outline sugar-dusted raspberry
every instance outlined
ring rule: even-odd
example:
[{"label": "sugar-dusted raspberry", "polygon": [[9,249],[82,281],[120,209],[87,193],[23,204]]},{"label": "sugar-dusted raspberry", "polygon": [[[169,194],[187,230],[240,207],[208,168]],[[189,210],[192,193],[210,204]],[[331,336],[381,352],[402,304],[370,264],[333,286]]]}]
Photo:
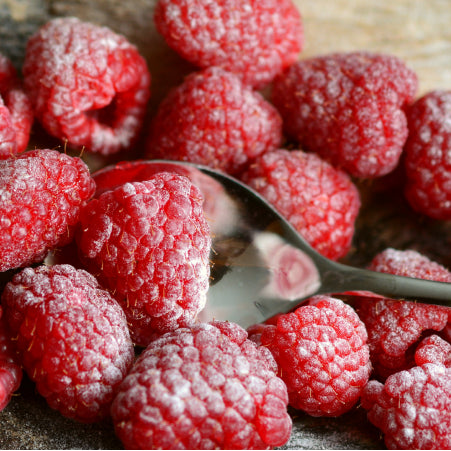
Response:
[{"label": "sugar-dusted raspberry", "polygon": [[72,239],[74,227],[78,221],[80,209],[94,193],[95,187],[87,166],[80,158],[72,157],[54,150],[38,149],[21,153],[14,158],[0,161],[0,271],[28,265],[42,260],[50,249],[67,243]]},{"label": "sugar-dusted raspberry", "polygon": [[313,416],[338,416],[350,410],[357,402],[363,388],[368,381],[371,370],[368,347],[366,343],[367,335],[364,325],[351,307],[340,300],[324,296],[316,296],[309,299],[309,305],[301,306],[293,312],[280,316],[275,326],[269,324],[259,329],[251,329],[252,333],[257,333],[254,338],[271,351],[279,367],[279,374],[287,386],[290,406],[300,409]]},{"label": "sugar-dusted raspberry", "polygon": [[209,259],[211,239],[202,207],[202,196],[197,187],[186,177],[173,173],[161,172],[142,182],[127,183],[103,194],[89,202],[81,214],[81,224],[77,238],[82,258],[92,273],[98,276],[100,281],[113,292],[125,311],[133,340],[141,346],[146,346],[154,334],[158,334],[191,324],[205,304],[210,272]]},{"label": "sugar-dusted raspberry", "polygon": [[359,192],[348,176],[340,170],[335,168],[315,154],[298,150],[290,151],[283,149],[279,149],[274,151],[266,153],[257,159],[241,177],[243,181],[260,193],[284,215],[312,246],[325,256],[335,260],[345,255],[350,249],[354,232],[354,225],[360,206]]},{"label": "sugar-dusted raspberry", "polygon": [[245,331],[238,325],[226,322],[213,322],[208,324],[200,323],[189,328],[182,328],[164,335],[151,343],[141,355],[122,384],[112,407],[112,414],[116,432],[126,448],[131,449],[267,449],[285,444],[291,433],[292,422],[287,412],[288,399],[285,384],[274,373],[271,354],[264,348],[258,347],[248,339]]},{"label": "sugar-dusted raspberry", "polygon": [[141,127],[149,96],[150,75],[145,61],[136,48],[121,35],[115,33],[107,27],[102,27],[71,17],[53,19],[39,29],[28,41],[23,68],[24,82],[33,104],[36,116],[48,133],[75,147],[83,147],[91,151],[106,155],[130,148],[136,140]]},{"label": "sugar-dusted raspberry", "polygon": [[451,91],[431,91],[422,96],[409,108],[407,113],[409,133],[405,148],[405,155],[404,162],[407,180],[405,191],[407,199],[414,210],[431,217],[438,219],[451,219],[451,188],[448,181],[451,176],[451,163],[448,156],[451,151]]},{"label": "sugar-dusted raspberry", "polygon": [[2,308],[0,305],[0,411],[6,407],[10,400],[13,393],[19,388],[22,378],[22,370],[16,350],[15,344],[11,337],[10,332],[4,317],[2,314]]},{"label": "sugar-dusted raspberry", "polygon": [[15,336],[22,363],[28,375],[36,384],[37,391],[45,398],[50,406],[70,418],[83,422],[92,422],[107,417],[117,388],[129,370],[134,360],[134,350],[123,311],[107,291],[101,288],[93,276],[85,271],[76,269],[69,265],[56,265],[51,267],[42,265],[36,268],[26,268],[14,276],[7,285],[2,295],[2,300],[11,333]]},{"label": "sugar-dusted raspberry", "polygon": [[393,170],[398,162],[408,133],[407,122],[403,109],[413,99],[417,89],[417,75],[395,56],[366,52],[350,52],[330,54],[303,60],[295,63],[275,79],[272,95],[272,99],[284,119],[284,125],[287,134],[298,142],[306,150],[315,151],[335,165],[344,169],[354,176],[361,177],[374,177],[386,174]]},{"label": "sugar-dusted raspberry", "polygon": [[429,363],[441,363],[447,367],[451,367],[451,344],[439,336],[434,334],[429,336],[422,340],[416,349],[414,358],[417,366],[420,366]]},{"label": "sugar-dusted raspberry", "polygon": [[431,260],[426,256],[414,250],[409,249],[405,250],[400,250],[388,248],[376,255],[370,263],[368,268],[374,271],[410,277],[451,283],[451,273],[448,269],[436,262]]},{"label": "sugar-dusted raspberry", "polygon": [[162,102],[153,121],[151,134],[147,144],[147,155],[153,158],[165,158],[190,161],[214,167],[234,175],[240,172],[256,157],[264,152],[279,147],[282,141],[282,121],[276,109],[259,94],[245,87],[235,75],[217,67],[213,67],[187,76],[184,82],[172,90]]},{"label": "sugar-dusted raspberry", "polygon": [[9,59],[4,55],[0,53],[0,159],[4,159],[16,154],[24,151],[28,144],[30,133],[34,118],[32,106],[30,101],[22,86],[21,82],[14,67]]},{"label": "sugar-dusted raspberry", "polygon": [[450,449],[451,445],[451,384],[451,369],[441,364],[425,364],[391,375],[384,384],[374,380],[368,383],[362,395],[361,404],[368,412],[368,418],[376,427],[380,428],[384,436],[385,443],[389,449]]},{"label": "sugar-dusted raspberry", "polygon": [[355,308],[366,327],[368,334],[368,343],[375,375],[383,379],[396,372],[410,368],[413,364],[413,354],[424,333],[431,331],[440,331],[445,328],[451,317],[451,308],[447,307],[383,298],[361,298],[355,297],[354,302]]},{"label": "sugar-dusted raspberry", "polygon": [[259,88],[268,83],[285,67],[294,62],[302,49],[304,40],[302,21],[299,11],[291,0],[231,0],[208,2],[197,0],[159,0],[156,6],[154,19],[157,29],[163,36],[168,44],[183,57],[192,63],[203,68],[214,66],[219,66],[238,75],[246,84]]}]

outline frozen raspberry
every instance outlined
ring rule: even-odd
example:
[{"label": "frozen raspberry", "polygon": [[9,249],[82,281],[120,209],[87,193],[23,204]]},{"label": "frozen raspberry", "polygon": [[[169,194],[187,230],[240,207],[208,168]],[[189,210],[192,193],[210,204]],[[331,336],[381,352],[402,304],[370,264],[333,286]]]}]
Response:
[{"label": "frozen raspberry", "polygon": [[407,177],[407,182],[405,190],[407,199],[414,210],[433,218],[446,220],[451,219],[451,188],[448,181],[451,176],[451,163],[448,156],[451,151],[451,91],[433,91],[426,94],[416,101],[408,110],[408,116],[409,135],[406,143],[404,163]]},{"label": "frozen raspberry", "polygon": [[196,0],[159,0],[155,9],[155,23],[158,31],[162,34],[169,46],[190,62],[202,68],[219,66],[238,75],[244,83],[259,88],[268,83],[287,66],[296,60],[303,46],[303,31],[302,20],[299,12],[291,0],[231,0],[207,2]]},{"label": "frozen raspberry", "polygon": [[275,108],[258,93],[246,88],[236,76],[219,68],[215,67],[189,75],[181,85],[173,89],[162,102],[153,121],[151,134],[147,144],[147,154],[152,158],[161,158],[190,161],[213,167],[235,175],[244,169],[251,160],[264,152],[279,147],[282,140],[282,121]]},{"label": "frozen raspberry", "polygon": [[369,378],[371,370],[368,347],[366,343],[367,336],[365,328],[354,310],[340,300],[324,296],[316,296],[309,299],[309,305],[302,306],[291,313],[279,316],[276,325],[268,324],[259,329],[251,329],[253,339],[271,351],[279,367],[279,374],[287,386],[290,406],[300,409],[313,416],[338,416],[350,410],[357,402],[363,389]]},{"label": "frozen raspberry", "polygon": [[354,301],[355,308],[366,327],[368,334],[368,343],[375,375],[383,379],[394,373],[409,368],[414,364],[413,355],[416,347],[425,333],[432,331],[440,331],[445,328],[451,317],[451,308],[433,305],[396,300],[385,298],[360,298],[356,297]]},{"label": "frozen raspberry", "polygon": [[[421,340],[423,335],[431,331],[443,331],[451,319],[451,308],[432,305],[400,301],[379,297],[360,299],[356,296],[354,305],[360,317],[365,324],[368,332],[368,342],[375,374],[384,379],[395,372],[407,369],[414,364],[413,358],[416,347]],[[368,266],[371,270],[403,276],[412,277],[443,282],[451,282],[451,274],[446,268],[414,250],[398,250],[389,248],[376,255]]]},{"label": "frozen raspberry", "polygon": [[362,395],[361,404],[368,412],[368,419],[383,432],[386,445],[390,449],[450,449],[451,445],[451,384],[451,369],[441,364],[427,364],[414,367],[409,370],[399,372],[389,377],[384,384],[374,380],[368,383]]},{"label": "frozen raspberry", "polygon": [[204,216],[200,191],[188,178],[177,174],[161,172],[142,182],[126,183],[113,190],[105,192],[88,203],[81,215],[81,224],[77,238],[83,259],[87,266],[115,296],[125,310],[133,339],[138,345],[145,346],[155,335],[191,324],[205,304],[210,272],[209,259],[211,241],[208,225]]},{"label": "frozen raspberry", "polygon": [[398,163],[408,133],[407,122],[403,109],[413,99],[417,89],[417,76],[403,62],[394,56],[364,52],[352,52],[326,55],[300,61],[294,64],[275,79],[272,95],[273,102],[283,116],[286,133],[295,140],[306,150],[315,151],[333,164],[342,168],[355,177],[372,177],[381,176],[392,171]]},{"label": "frozen raspberry", "polygon": [[399,250],[391,248],[387,248],[375,256],[371,262],[368,268],[374,271],[410,277],[451,283],[451,272],[443,266],[414,250]]},{"label": "frozen raspberry", "polygon": [[203,198],[203,209],[210,228],[210,233],[212,237],[227,233],[227,231],[235,227],[238,212],[236,204],[230,197],[222,185],[215,179],[205,174],[194,166],[188,165],[182,165],[178,162],[155,160],[136,160],[132,161],[124,161],[104,167],[92,174],[92,176],[96,184],[96,192],[95,197],[99,196],[104,192],[115,188],[128,182],[139,182],[147,180],[152,176],[159,172],[171,172],[188,177],[200,190]]},{"label": "frozen raspberry", "polygon": [[36,116],[48,133],[75,147],[83,147],[93,152],[107,155],[123,150],[128,150],[134,143],[140,131],[149,95],[150,75],[145,61],[136,48],[122,36],[105,27],[101,27],[72,17],[53,19],[38,30],[28,41],[23,68],[24,82],[33,104]]},{"label": "frozen raspberry", "polygon": [[118,386],[128,372],[134,360],[134,349],[130,338],[124,313],[118,304],[106,290],[101,289],[94,277],[82,270],[77,270],[69,265],[57,265],[50,267],[42,265],[34,269],[28,267],[15,275],[2,294],[2,299],[7,320],[13,334],[17,336],[17,346],[24,367],[28,375],[36,384],[37,390],[47,401],[50,406],[70,418],[83,422],[93,422],[108,416],[111,403]]},{"label": "frozen raspberry", "polygon": [[95,185],[84,162],[76,157],[72,157],[54,150],[43,149],[24,152],[14,158],[0,161],[0,271],[28,265],[32,263],[42,261],[49,250],[67,243],[72,239],[74,227],[78,221],[80,209],[94,193]]},{"label": "frozen raspberry", "polygon": [[19,388],[22,378],[22,370],[16,350],[14,342],[11,339],[10,333],[5,320],[2,314],[2,309],[0,305],[0,411],[4,409],[9,402],[13,393]]},{"label": "frozen raspberry", "polygon": [[315,249],[325,256],[335,260],[345,255],[350,249],[354,232],[354,225],[360,206],[359,192],[348,176],[344,172],[334,168],[315,154],[307,153],[297,150],[291,151],[279,149],[274,151],[266,153],[257,159],[241,177],[244,182],[248,184],[257,191],[279,210]]},{"label": "frozen raspberry", "polygon": [[23,88],[16,71],[10,60],[2,54],[0,54],[0,159],[4,159],[16,154],[24,151],[28,144],[31,129],[33,122],[33,110],[29,99]]},{"label": "frozen raspberry", "polygon": [[122,384],[112,407],[112,414],[116,432],[126,448],[131,449],[267,449],[285,444],[290,435],[292,423],[287,411],[288,398],[285,383],[274,374],[274,362],[269,352],[248,340],[246,332],[238,325],[226,322],[214,322],[209,324],[200,323],[190,328],[182,328],[164,335],[151,343],[142,354]]},{"label": "frozen raspberry", "polygon": [[441,363],[447,367],[451,367],[451,344],[437,335],[430,335],[421,341],[421,342],[416,349],[414,358],[416,365],[420,366],[429,363]]}]

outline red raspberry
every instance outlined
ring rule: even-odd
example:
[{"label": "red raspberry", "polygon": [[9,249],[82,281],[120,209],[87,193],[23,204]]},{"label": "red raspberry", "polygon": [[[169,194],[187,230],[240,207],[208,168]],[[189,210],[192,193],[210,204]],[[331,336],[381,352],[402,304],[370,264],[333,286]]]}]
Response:
[{"label": "red raspberry", "polygon": [[429,363],[441,363],[447,367],[451,367],[451,344],[446,341],[437,335],[431,335],[421,341],[415,352],[415,363],[419,366]]},{"label": "red raspberry", "polygon": [[[368,342],[375,374],[384,379],[390,375],[401,370],[407,369],[413,365],[413,355],[418,344],[424,334],[431,330],[440,331],[446,327],[451,317],[451,308],[394,300],[380,297],[360,299],[356,296],[354,305],[360,317],[365,324],[368,332]],[[451,273],[444,267],[413,250],[406,250],[402,251],[389,248],[374,257],[369,266],[371,270],[403,276],[419,278],[444,282],[451,282]]]},{"label": "red raspberry", "polygon": [[157,29],[163,36],[168,44],[183,57],[192,63],[203,68],[214,66],[219,66],[238,75],[244,83],[259,88],[268,83],[284,68],[296,60],[303,46],[303,29],[301,17],[296,7],[291,0],[231,0],[208,2],[197,0],[160,0],[156,5],[154,18]]},{"label": "red raspberry", "polygon": [[371,370],[368,347],[366,343],[367,336],[365,328],[354,310],[340,300],[324,296],[316,296],[309,299],[309,305],[302,306],[291,313],[279,316],[276,325],[266,325],[256,332],[261,334],[259,338],[262,346],[269,348],[279,366],[279,374],[287,386],[290,406],[300,409],[313,416],[338,416],[350,410],[356,403],[369,378]]},{"label": "red raspberry", "polygon": [[345,255],[350,248],[354,232],[354,225],[360,206],[359,192],[348,176],[344,172],[334,168],[315,154],[305,153],[299,150],[291,151],[280,149],[272,152],[267,152],[256,160],[242,176],[242,180],[261,194],[281,212],[315,249],[325,256],[335,260]]},{"label": "red raspberry", "polygon": [[410,277],[451,283],[451,272],[443,266],[431,260],[427,257],[414,250],[397,250],[392,248],[388,248],[375,256],[369,265],[369,269],[380,272]]},{"label": "red raspberry", "polygon": [[53,248],[67,243],[72,239],[74,227],[78,221],[80,209],[94,193],[95,185],[88,168],[82,160],[53,150],[44,149],[24,152],[16,157],[0,161],[0,271],[4,271],[43,260],[48,251]]},{"label": "red raspberry", "polygon": [[448,181],[451,176],[451,163],[448,156],[451,151],[451,91],[433,91],[426,94],[416,101],[408,110],[408,117],[409,135],[406,143],[404,163],[406,171],[407,181],[405,190],[407,198],[412,208],[421,213],[437,219],[451,219],[451,189]]},{"label": "red raspberry", "polygon": [[45,397],[50,406],[70,418],[83,422],[93,422],[108,416],[111,403],[119,384],[128,372],[134,360],[134,351],[123,311],[107,291],[101,289],[94,277],[82,270],[77,270],[69,265],[57,265],[50,267],[42,265],[36,268],[27,268],[16,274],[1,295],[6,317],[13,334],[17,334],[17,347],[21,355],[22,363],[28,375],[36,384],[38,392]]},{"label": "red raspberry", "polygon": [[147,146],[148,155],[153,158],[165,158],[190,161],[214,167],[234,175],[242,171],[251,160],[264,152],[279,147],[282,141],[282,121],[275,108],[258,93],[246,88],[236,76],[219,68],[215,67],[189,75],[181,85],[172,90],[160,105],[152,124],[152,131]]},{"label": "red raspberry", "polygon": [[413,354],[424,333],[432,330],[437,331],[444,329],[451,317],[451,308],[439,306],[382,298],[356,298],[354,305],[359,316],[366,326],[368,334],[368,343],[375,374],[383,379],[394,373],[411,367],[413,363]]},{"label": "red raspberry", "polygon": [[335,165],[358,177],[374,177],[386,174],[393,170],[398,162],[408,133],[407,122],[403,109],[413,99],[417,89],[417,78],[415,73],[405,66],[404,62],[393,56],[366,52],[353,52],[326,55],[297,62],[275,79],[272,96],[272,100],[282,115],[286,132],[306,150],[315,151]]},{"label": "red raspberry", "polygon": [[142,182],[126,183],[93,199],[82,212],[80,231],[77,238],[83,259],[92,273],[98,275],[100,281],[113,292],[125,311],[133,340],[141,346],[146,346],[154,335],[189,325],[195,320],[197,314],[205,305],[210,273],[209,258],[211,242],[208,225],[203,214],[201,193],[185,176],[161,172]]},{"label": "red raspberry", "polygon": [[9,402],[13,393],[19,388],[22,378],[22,371],[16,351],[14,343],[11,339],[9,329],[7,328],[7,324],[2,314],[2,309],[0,305],[0,411],[4,409]]},{"label": "red raspberry", "polygon": [[387,379],[384,385],[377,381],[369,381],[362,395],[361,405],[368,410],[368,419],[384,433],[384,439],[388,449],[451,449],[451,436],[449,432],[451,428],[451,369],[441,364],[427,364],[394,374]]},{"label": "red raspberry", "polygon": [[145,61],[136,48],[122,36],[105,27],[101,27],[73,18],[58,18],[52,20],[39,29],[28,41],[23,69],[24,81],[34,107],[36,116],[48,133],[76,147],[85,147],[91,151],[106,155],[123,150],[129,150],[134,143],[141,127],[149,95],[150,75]]},{"label": "red raspberry", "polygon": [[266,449],[284,444],[290,436],[292,423],[287,411],[288,398],[285,384],[273,373],[274,360],[265,348],[258,348],[248,339],[245,331],[238,325],[226,322],[214,322],[210,324],[200,323],[190,328],[182,328],[167,334],[152,342],[142,354],[124,381],[112,406],[112,414],[116,432],[126,448],[133,449]]},{"label": "red raspberry", "polygon": [[23,88],[16,71],[10,60],[2,54],[0,54],[0,159],[4,159],[16,154],[24,151],[28,144],[31,129],[33,122],[33,110],[29,99]]},{"label": "red raspberry", "polygon": [[201,191],[203,199],[203,209],[210,228],[210,232],[211,236],[220,236],[236,226],[236,222],[237,206],[220,183],[213,178],[205,174],[194,166],[181,165],[176,162],[153,160],[135,160],[133,161],[123,161],[116,164],[107,166],[93,173],[92,176],[96,184],[96,192],[95,197],[99,197],[104,192],[118,187],[128,182],[139,182],[147,180],[158,172],[171,172],[188,177]]}]

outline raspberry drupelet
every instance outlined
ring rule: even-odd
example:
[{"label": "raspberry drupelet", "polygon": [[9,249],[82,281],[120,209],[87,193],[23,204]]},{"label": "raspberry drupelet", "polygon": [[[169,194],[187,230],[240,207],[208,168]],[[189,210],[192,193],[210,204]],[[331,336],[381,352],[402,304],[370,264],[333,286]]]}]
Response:
[{"label": "raspberry drupelet", "polygon": [[300,409],[313,416],[338,416],[350,410],[358,401],[371,373],[371,365],[365,327],[354,310],[340,300],[325,296],[311,297],[308,304],[300,307],[291,313],[280,315],[275,324],[265,324],[258,327],[254,326],[249,330],[252,340],[255,333],[255,341],[270,350],[279,366],[278,373],[287,385],[290,406]]},{"label": "raspberry drupelet", "polygon": [[124,313],[118,304],[107,291],[101,288],[93,276],[83,270],[78,270],[69,265],[41,266],[34,268],[26,268],[14,276],[6,286],[2,296],[2,301],[9,326],[16,341],[22,364],[31,380],[35,382],[37,390],[47,401],[50,406],[65,416],[81,422],[93,422],[108,417],[116,389],[129,370],[134,360],[134,349],[129,333]]},{"label": "raspberry drupelet", "polygon": [[151,158],[165,158],[188,161],[206,165],[235,175],[239,173],[254,159],[260,154],[278,148],[282,141],[282,121],[276,109],[258,93],[246,88],[235,75],[217,67],[213,67],[188,75],[182,84],[172,90],[162,102],[151,125],[152,129],[147,145],[147,155]]},{"label": "raspberry drupelet", "polygon": [[441,91],[428,92],[420,98],[409,108],[407,113],[409,130],[409,135],[406,143],[404,163],[407,180],[405,189],[406,197],[413,209],[418,212],[436,219],[445,220],[451,219],[451,189],[449,183],[451,175],[451,164],[449,157],[451,150],[451,91]]},{"label": "raspberry drupelet", "polygon": [[43,26],[28,40],[23,68],[24,83],[33,105],[35,115],[47,132],[75,147],[106,155],[130,149],[138,137],[142,124],[150,92],[150,76],[146,62],[135,46],[128,42],[124,36],[117,34],[108,28],[99,26],[71,17],[53,19]]},{"label": "raspberry drupelet", "polygon": [[238,75],[245,84],[257,88],[261,88],[268,83],[284,68],[296,60],[303,46],[304,37],[301,15],[291,0],[229,0],[206,2],[198,0],[159,0],[156,6],[154,19],[157,29],[171,47],[187,60],[201,68],[219,66]]},{"label": "raspberry drupelet", "polygon": [[67,155],[54,150],[38,149],[24,152],[15,157],[0,161],[0,271],[26,266],[43,260],[49,250],[66,244],[72,240],[74,228],[78,221],[81,207],[92,197],[95,191],[95,184],[86,165],[80,158]]},{"label": "raspberry drupelet", "polygon": [[116,297],[125,311],[134,343],[145,347],[154,336],[192,323],[205,304],[210,272],[209,260],[211,244],[209,229],[202,207],[203,199],[199,190],[187,177],[173,173],[161,172],[141,182],[126,183],[102,194],[88,203],[82,212],[77,240],[83,260],[87,267]]},{"label": "raspberry drupelet", "polygon": [[182,328],[164,335],[151,343],[141,355],[122,384],[112,406],[112,415],[117,435],[127,449],[268,449],[285,444],[291,435],[292,421],[287,412],[287,391],[284,383],[274,372],[275,362],[268,350],[257,346],[247,338],[247,333],[237,324],[217,321],[210,323],[199,323],[189,328]]},{"label": "raspberry drupelet", "polygon": [[417,75],[395,56],[361,51],[360,52],[336,53],[302,60],[293,64],[275,79],[271,99],[283,117],[285,130],[288,136],[296,141],[305,150],[316,152],[336,166],[340,167],[355,177],[375,177],[384,175],[392,171],[398,164],[408,133],[407,122],[404,110],[413,100],[417,90]]},{"label": "raspberry drupelet", "polygon": [[28,145],[31,129],[34,119],[33,111],[31,103],[25,91],[14,67],[9,59],[4,55],[0,53],[0,159],[5,159],[24,151]]},{"label": "raspberry drupelet", "polygon": [[360,198],[358,190],[346,173],[333,167],[327,162],[321,159],[318,155],[297,150],[290,151],[283,149],[278,149],[264,154],[255,160],[248,170],[241,175],[241,179],[268,200],[280,213],[286,217],[312,247],[326,257],[336,260],[346,255],[351,247],[355,223],[360,207]]}]

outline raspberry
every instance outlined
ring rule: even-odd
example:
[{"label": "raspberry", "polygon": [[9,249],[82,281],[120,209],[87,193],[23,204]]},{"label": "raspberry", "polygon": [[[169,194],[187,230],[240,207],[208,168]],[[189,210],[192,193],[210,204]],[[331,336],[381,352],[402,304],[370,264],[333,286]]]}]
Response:
[{"label": "raspberry", "polygon": [[131,148],[138,136],[149,97],[150,75],[145,61],[136,48],[122,36],[105,27],[101,27],[70,17],[53,19],[38,30],[28,41],[23,68],[24,82],[33,104],[36,116],[48,133],[76,147],[82,146],[91,151],[106,155]]},{"label": "raspberry", "polygon": [[[423,335],[432,331],[441,331],[445,329],[451,317],[451,309],[446,307],[401,301],[378,297],[361,299],[357,296],[354,300],[354,305],[360,317],[365,324],[368,332],[368,342],[375,374],[383,379],[396,372],[407,369],[413,365],[413,357],[415,350]],[[444,282],[451,282],[451,274],[446,268],[414,250],[399,250],[388,248],[375,256],[369,266],[371,270],[403,276],[419,278]]]},{"label": "raspberry", "polygon": [[73,229],[78,221],[80,209],[94,193],[95,187],[88,168],[82,160],[53,150],[39,149],[22,153],[16,157],[0,161],[0,243],[0,271],[28,265],[32,263],[42,261],[50,249],[68,243],[73,237]]},{"label": "raspberry", "polygon": [[188,75],[184,82],[170,92],[160,105],[152,124],[152,132],[147,144],[147,152],[150,157],[190,161],[210,166],[232,174],[240,173],[250,161],[264,152],[278,147],[282,140],[282,121],[275,108],[258,93],[246,88],[236,76],[216,67]]},{"label": "raspberry", "polygon": [[398,162],[408,133],[407,122],[403,109],[413,99],[417,89],[417,76],[403,62],[394,56],[367,52],[351,52],[326,55],[300,61],[293,64],[275,79],[271,98],[283,117],[286,133],[306,150],[315,151],[334,165],[342,168],[355,177],[373,177],[385,175],[393,170]]},{"label": "raspberry", "polygon": [[414,250],[397,250],[392,248],[388,248],[375,256],[369,265],[369,269],[380,272],[410,277],[451,283],[451,272],[441,265],[431,260],[427,257]]},{"label": "raspberry", "polygon": [[303,29],[301,15],[291,0],[232,0],[209,2],[186,0],[160,0],[156,5],[154,18],[157,29],[171,47],[187,60],[202,68],[217,66],[237,74],[245,83],[259,89],[271,81],[284,68],[296,60],[303,46]]},{"label": "raspberry", "polygon": [[14,67],[9,59],[0,53],[0,159],[4,159],[16,154],[24,151],[28,144],[31,129],[33,122],[33,111],[30,100],[24,90]]},{"label": "raspberry", "polygon": [[408,116],[409,135],[406,143],[404,162],[407,180],[405,191],[407,199],[414,210],[433,218],[446,220],[451,218],[451,189],[448,181],[451,176],[451,164],[448,157],[451,150],[451,91],[433,91],[426,94],[416,101],[408,110]]},{"label": "raspberry", "polygon": [[244,182],[248,184],[262,195],[280,211],[315,249],[325,256],[335,260],[345,255],[350,248],[354,232],[354,225],[360,206],[360,200],[358,190],[347,175],[338,169],[334,168],[315,154],[305,153],[299,150],[289,151],[282,148],[274,151],[266,153],[257,159],[241,177]]},{"label": "raspberry", "polygon": [[19,388],[22,378],[22,371],[13,341],[11,339],[7,324],[2,314],[2,309],[0,305],[0,411],[6,407],[10,400],[13,393]]},{"label": "raspberry", "polygon": [[126,448],[131,449],[266,449],[284,444],[290,436],[292,423],[287,411],[287,393],[285,385],[274,373],[272,357],[266,349],[257,347],[248,339],[245,331],[237,324],[225,322],[213,322],[208,324],[200,323],[189,328],[182,328],[164,335],[151,343],[141,355],[122,384],[112,407],[112,414],[116,432]]},{"label": "raspberry", "polygon": [[203,199],[203,209],[210,228],[210,232],[211,236],[219,236],[236,226],[236,206],[234,202],[220,183],[193,166],[182,165],[168,161],[150,160],[137,160],[133,161],[124,161],[105,167],[91,174],[96,184],[96,192],[95,197],[99,197],[104,192],[115,188],[128,182],[139,182],[147,180],[152,176],[159,172],[171,172],[188,177],[201,191]]},{"label": "raspberry", "polygon": [[94,277],[82,270],[77,270],[69,265],[57,265],[49,267],[43,265],[36,268],[25,268],[8,283],[2,295],[7,320],[13,334],[17,334],[17,345],[23,365],[28,375],[36,384],[37,390],[47,401],[50,406],[70,418],[83,422],[92,422],[107,417],[115,392],[133,363],[134,351],[123,311],[107,291],[101,289]]},{"label": "raspberry", "polygon": [[112,291],[125,311],[133,339],[137,345],[146,346],[153,336],[181,327],[189,325],[195,320],[197,314],[205,305],[210,273],[209,258],[211,242],[208,225],[203,215],[201,195],[197,187],[190,182],[188,178],[176,174],[161,172],[142,182],[126,183],[113,190],[105,192],[88,203],[81,214],[80,227],[77,239],[83,260],[92,273],[98,276],[101,283]]},{"label": "raspberry", "polygon": [[421,341],[415,352],[415,363],[419,366],[429,363],[441,363],[447,367],[451,367],[451,344],[446,341],[437,335],[431,335]]},{"label": "raspberry", "polygon": [[451,369],[441,364],[425,364],[391,375],[384,384],[374,380],[368,383],[362,395],[361,404],[368,412],[368,419],[384,433],[385,443],[389,449],[451,449],[451,436],[449,432],[451,428]]},{"label": "raspberry", "polygon": [[368,347],[366,343],[367,336],[365,328],[353,309],[340,300],[324,296],[315,296],[309,299],[309,305],[301,306],[293,312],[279,316],[276,325],[266,325],[262,328],[253,330],[262,345],[269,348],[279,366],[279,374],[287,386],[290,406],[300,409],[313,416],[338,416],[350,410],[357,402],[363,389],[369,378],[371,370]]},{"label": "raspberry", "polygon": [[413,353],[422,336],[429,331],[440,331],[445,328],[451,316],[451,308],[384,298],[366,298],[362,300],[356,297],[354,301],[355,308],[366,327],[368,334],[368,344],[375,375],[383,379],[394,373],[411,367],[413,363]]}]

